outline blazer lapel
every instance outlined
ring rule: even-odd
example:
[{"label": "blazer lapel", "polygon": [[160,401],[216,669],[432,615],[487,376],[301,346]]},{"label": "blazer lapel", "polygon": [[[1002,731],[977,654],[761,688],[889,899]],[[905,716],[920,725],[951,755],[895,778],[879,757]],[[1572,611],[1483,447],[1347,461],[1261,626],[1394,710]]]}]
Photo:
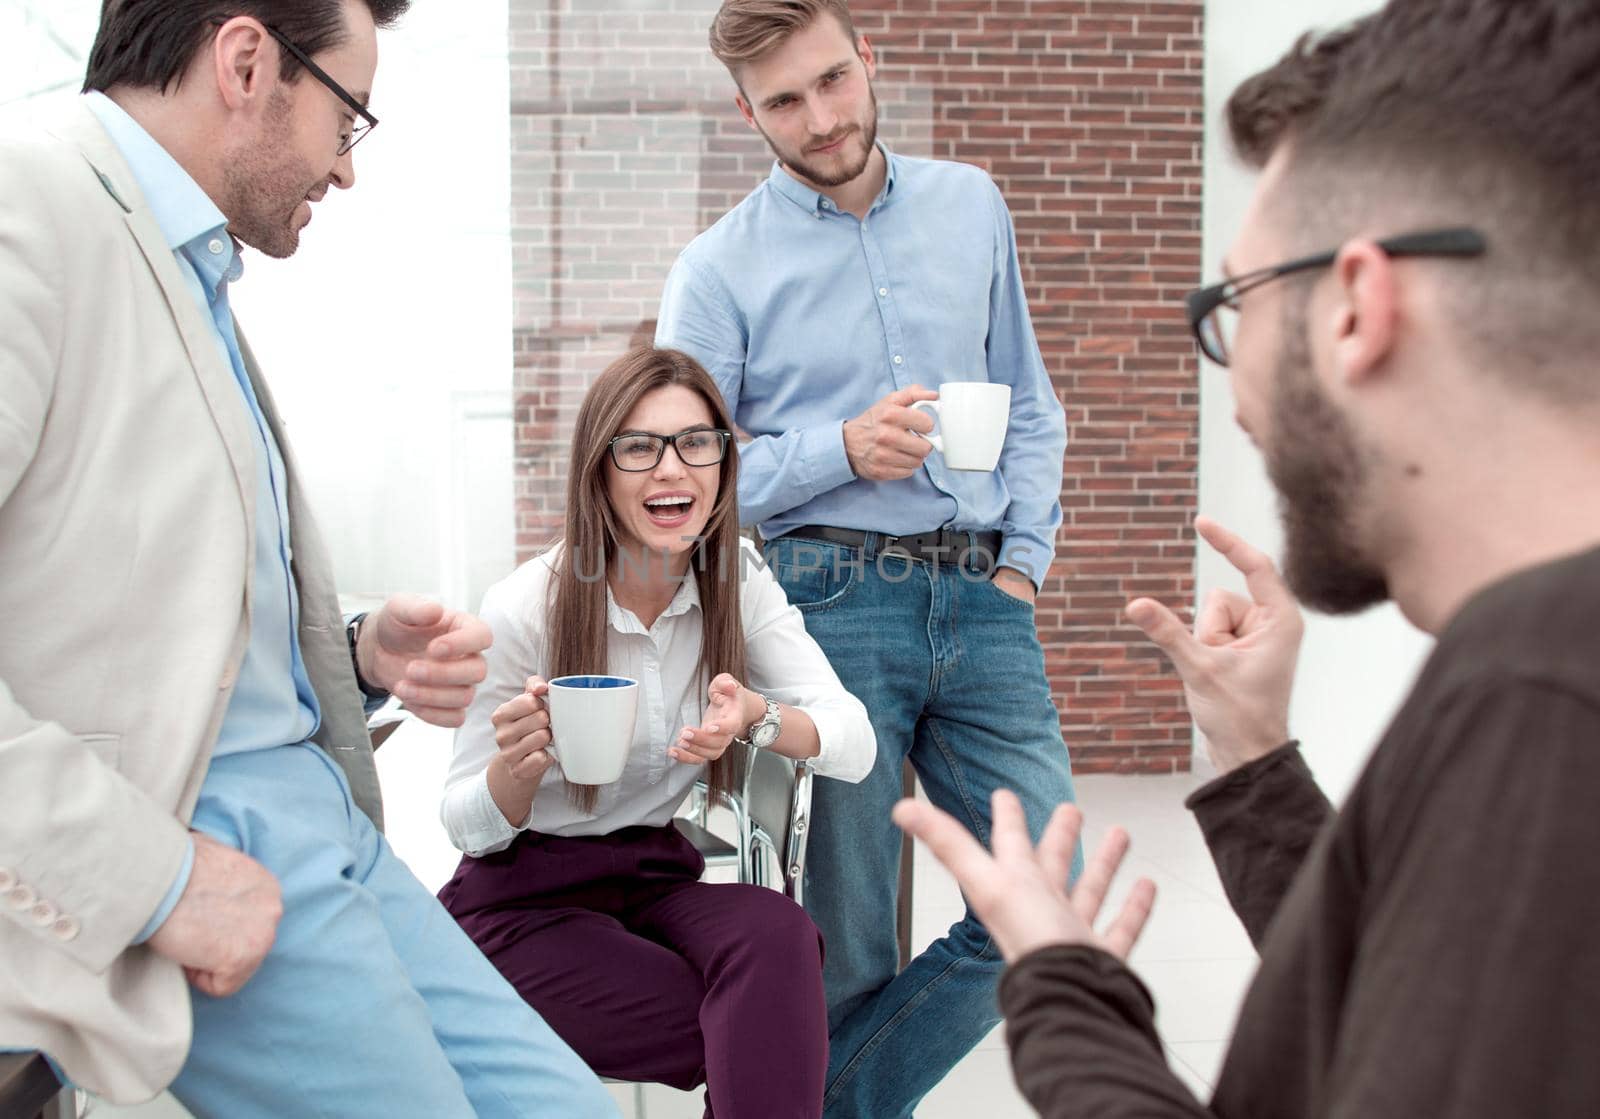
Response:
[{"label": "blazer lapel", "polygon": [[217,344],[213,325],[196,301],[127,164],[92,112],[80,103],[56,123],[52,131],[80,151],[106,191],[109,201],[120,208],[125,226],[146,261],[163,296],[230,461],[238,488],[247,528],[247,546],[253,550],[256,459],[249,431],[248,409],[231,368]]}]

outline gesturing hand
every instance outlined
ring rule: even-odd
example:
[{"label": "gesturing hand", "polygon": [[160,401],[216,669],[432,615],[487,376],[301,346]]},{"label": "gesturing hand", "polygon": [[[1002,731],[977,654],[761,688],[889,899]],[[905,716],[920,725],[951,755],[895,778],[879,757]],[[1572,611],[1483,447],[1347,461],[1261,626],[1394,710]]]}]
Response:
[{"label": "gesturing hand", "polygon": [[[677,742],[668,752],[672,760],[694,764],[707,764],[722,756],[738,732],[758,720],[766,707],[758,697],[730,674],[722,673],[713,679],[708,688],[708,704],[702,725],[696,728],[684,727]],[[750,715],[752,704],[760,705],[762,712]]]},{"label": "gesturing hand", "polygon": [[214,998],[235,994],[257,970],[274,943],[276,928],[283,911],[280,888],[274,876],[256,860],[200,832],[191,831],[195,852],[191,875],[176,907],[147,942],[152,950],[182,965],[192,985]]},{"label": "gesturing hand", "polygon": [[1189,710],[1206,741],[1210,757],[1222,774],[1269,752],[1288,740],[1288,709],[1304,622],[1297,602],[1268,557],[1208,517],[1195,520],[1198,533],[1245,576],[1249,597],[1219,588],[1209,592],[1190,633],[1168,608],[1147,597],[1129,602],[1126,615],[1169,657],[1182,679]]},{"label": "gesturing hand", "polygon": [[932,444],[913,432],[932,432],[934,421],[925,411],[911,409],[909,405],[917,401],[938,399],[937,392],[914,385],[889,394],[843,425],[844,445],[849,464],[857,477],[874,481],[894,480],[910,476],[920,467],[932,448]]},{"label": "gesturing hand", "polygon": [[483,653],[493,641],[489,626],[472,614],[454,610],[412,595],[395,595],[361,624],[357,658],[363,680],[395,694],[414,715],[433,725],[459,727],[474,693],[474,686],[485,678],[487,668]]},{"label": "gesturing hand", "polygon": [[1117,916],[1101,935],[1092,928],[1114,875],[1128,849],[1128,836],[1119,828],[1112,829],[1086,866],[1083,876],[1069,893],[1066,885],[1083,818],[1075,806],[1063,804],[1055,810],[1036,848],[1031,844],[1021,803],[1009,790],[997,790],[992,797],[993,855],[952,817],[928,803],[907,799],[897,803],[892,818],[905,831],[921,840],[950,871],[1009,963],[1041,947],[1056,944],[1089,944],[1124,960],[1141,933],[1155,899],[1155,885],[1147,879],[1138,879]]},{"label": "gesturing hand", "polygon": [[498,707],[491,715],[498,752],[496,759],[513,781],[520,786],[536,788],[554,760],[548,749],[552,741],[549,712],[544,698],[550,687],[542,677],[535,675],[527,678],[524,692]]}]

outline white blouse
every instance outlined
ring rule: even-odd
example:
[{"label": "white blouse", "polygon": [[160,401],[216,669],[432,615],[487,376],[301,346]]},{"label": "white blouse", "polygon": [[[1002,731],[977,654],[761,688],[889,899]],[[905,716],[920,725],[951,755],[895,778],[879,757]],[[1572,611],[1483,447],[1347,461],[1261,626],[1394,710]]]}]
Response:
[{"label": "white blouse", "polygon": [[[525,821],[508,822],[490,794],[485,772],[496,751],[491,712],[523,691],[527,675],[549,676],[546,643],[546,605],[561,544],[527,562],[486,592],[480,614],[493,631],[494,643],[487,653],[488,673],[455,736],[453,757],[441,806],[441,818],[453,844],[467,855],[481,855],[506,848],[522,829],[567,836],[606,834],[631,825],[666,825],[706,767],[672,760],[666,754],[684,726],[698,727],[704,719],[707,680],[697,669],[704,625],[696,580],[684,580],[665,611],[648,630],[607,591],[608,673],[639,680],[640,696],[633,743],[621,779],[599,788],[594,810],[586,815],[571,805],[558,763],[546,772]],[[821,751],[810,763],[818,775],[855,783],[869,774],[876,756],[876,740],[864,705],[846,690],[752,544],[742,540],[740,598],[750,688],[777,701],[802,709],[815,722]]]}]

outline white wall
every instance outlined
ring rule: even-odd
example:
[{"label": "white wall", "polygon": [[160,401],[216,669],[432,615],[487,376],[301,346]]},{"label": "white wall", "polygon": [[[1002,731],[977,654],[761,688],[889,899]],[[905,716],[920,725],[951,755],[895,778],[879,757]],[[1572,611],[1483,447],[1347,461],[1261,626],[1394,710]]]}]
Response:
[{"label": "white wall", "polygon": [[[396,30],[380,33],[380,64],[371,106],[382,124],[355,152],[356,184],[352,190],[329,192],[291,259],[279,262],[247,251],[245,277],[230,294],[240,323],[261,360],[333,555],[339,585],[353,603],[369,603],[395,590],[413,590],[475,609],[486,586],[510,570],[514,556],[511,404],[512,380],[508,21],[506,0],[476,0],[469,4],[417,3]],[[99,15],[99,0],[0,0],[0,113],[40,117],[76,94]]]},{"label": "white wall", "polygon": [[508,21],[506,0],[476,0],[468,4],[417,3],[396,30],[380,33],[380,63],[371,107],[382,123],[355,151],[356,183],[350,191],[332,191],[318,207],[294,257],[278,262],[250,252],[233,304],[273,387],[333,554],[340,588],[354,595],[410,590],[441,596],[453,605],[476,608],[486,585],[508,572],[513,562]]},{"label": "white wall", "polygon": [[[1432,642],[1404,621],[1391,605],[1350,619],[1310,615],[1291,710],[1291,731],[1304,740],[1306,756],[1330,797],[1342,798],[1413,679]],[[1381,6],[1374,0],[1316,0],[1312,3],[1277,0],[1207,0],[1205,76],[1207,139],[1204,170],[1203,247],[1207,279],[1216,278],[1220,262],[1237,232],[1253,181],[1227,147],[1221,108],[1240,80],[1274,62],[1306,28],[1333,26]],[[1207,363],[1201,370],[1200,508],[1277,556],[1282,540],[1273,493],[1258,454],[1233,422],[1234,407],[1226,372]],[[1197,569],[1198,596],[1220,584],[1243,590],[1242,582],[1226,562],[1203,546]],[[1196,767],[1205,765],[1202,745],[1197,742]]]}]

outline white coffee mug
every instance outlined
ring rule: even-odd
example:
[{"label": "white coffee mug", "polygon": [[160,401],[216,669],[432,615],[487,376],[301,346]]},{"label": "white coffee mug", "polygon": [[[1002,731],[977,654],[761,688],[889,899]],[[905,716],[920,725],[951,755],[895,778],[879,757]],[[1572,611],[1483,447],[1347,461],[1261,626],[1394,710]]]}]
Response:
[{"label": "white coffee mug", "polygon": [[565,779],[572,784],[603,785],[620,779],[633,741],[639,688],[637,680],[609,675],[571,675],[550,680],[545,699],[550,715],[552,742],[549,752],[557,759]]},{"label": "white coffee mug", "polygon": [[940,452],[948,469],[987,472],[995,469],[1004,444],[1008,421],[1011,390],[1007,385],[984,382],[949,382],[939,386],[939,400],[914,402],[910,407],[925,409],[939,420],[939,433],[923,435]]}]

